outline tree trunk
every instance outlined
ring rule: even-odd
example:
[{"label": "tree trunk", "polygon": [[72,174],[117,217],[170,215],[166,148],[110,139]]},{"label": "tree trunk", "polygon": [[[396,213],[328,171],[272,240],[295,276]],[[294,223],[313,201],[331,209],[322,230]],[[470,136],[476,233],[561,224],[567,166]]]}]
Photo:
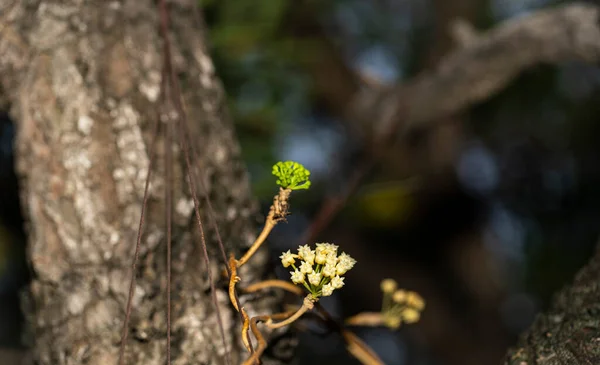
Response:
[{"label": "tree trunk", "polygon": [[[22,206],[27,220],[28,254],[33,276],[24,305],[34,357],[38,364],[116,364],[146,175],[149,168],[153,123],[156,119],[162,61],[157,9],[153,0],[80,1],[3,0],[0,4],[0,102],[4,102],[17,126],[16,149]],[[175,71],[181,81],[183,95],[199,160],[195,162],[213,205],[220,232],[228,251],[237,253],[253,241],[257,206],[250,196],[248,181],[230,119],[224,108],[224,94],[207,51],[204,27],[190,0],[170,3],[172,22],[171,40]],[[177,162],[175,169],[173,272],[173,364],[223,364],[225,349],[221,340],[198,239],[198,229],[192,225],[192,208],[178,146],[173,147]],[[166,351],[166,274],[163,188],[163,140],[159,137],[138,271],[126,359],[127,364],[165,364]],[[232,350],[234,364],[240,359],[239,322],[221,286],[217,297],[225,325],[227,349]],[[273,298],[261,298],[244,304],[251,315],[273,311]],[[245,281],[261,274],[267,257],[263,251],[246,268]],[[213,276],[219,277],[222,267],[216,249],[209,247]],[[212,231],[207,234],[209,245],[214,242]],[[203,218],[205,203],[200,199]]]},{"label": "tree trunk", "polygon": [[509,351],[504,361],[503,365],[585,365],[600,364],[600,243],[595,254],[587,265],[578,272],[572,284],[561,290],[554,298],[548,311],[538,316],[532,325],[521,337],[517,346]]}]

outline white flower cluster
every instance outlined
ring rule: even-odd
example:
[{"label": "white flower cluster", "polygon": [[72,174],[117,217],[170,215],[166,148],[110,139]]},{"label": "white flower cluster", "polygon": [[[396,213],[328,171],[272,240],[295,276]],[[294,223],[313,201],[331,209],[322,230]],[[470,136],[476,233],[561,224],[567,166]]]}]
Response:
[{"label": "white flower cluster", "polygon": [[[345,253],[338,254],[338,246],[330,243],[317,243],[314,251],[308,245],[300,246],[296,255],[289,250],[280,256],[283,266],[286,267],[292,266],[291,279],[294,284],[303,284],[315,299],[321,296],[330,296],[334,290],[343,287],[344,283],[343,275],[355,265],[356,261],[351,257]],[[299,267],[296,266],[296,260],[300,261]]]}]

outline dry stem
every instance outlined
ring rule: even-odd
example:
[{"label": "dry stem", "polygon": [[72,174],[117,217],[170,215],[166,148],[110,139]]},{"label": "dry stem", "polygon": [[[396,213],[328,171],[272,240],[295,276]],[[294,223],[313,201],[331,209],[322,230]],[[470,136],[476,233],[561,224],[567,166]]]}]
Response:
[{"label": "dry stem", "polygon": [[380,312],[363,312],[351,317],[350,317],[345,320],[345,325],[358,326],[366,326],[375,327],[384,325],[383,317]]}]

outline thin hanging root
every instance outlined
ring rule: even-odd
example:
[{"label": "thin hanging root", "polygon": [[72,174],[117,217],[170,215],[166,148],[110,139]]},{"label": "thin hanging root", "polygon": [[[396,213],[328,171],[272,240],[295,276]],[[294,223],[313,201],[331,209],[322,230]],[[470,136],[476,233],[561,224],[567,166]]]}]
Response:
[{"label": "thin hanging root", "polygon": [[232,254],[229,260],[229,267],[230,271],[229,286],[228,292],[230,300],[235,309],[239,312],[240,310],[236,299],[235,292],[235,284],[242,280],[237,274],[237,269],[236,260]]},{"label": "thin hanging root", "polygon": [[345,325],[358,326],[369,326],[371,327],[384,326],[383,315],[379,312],[363,312],[351,317],[350,317],[345,320]]},{"label": "thin hanging root", "polygon": [[347,330],[342,329],[341,333],[347,345],[347,351],[351,354],[357,359],[364,365],[385,365],[382,360],[378,357],[374,351],[359,338],[354,334]]},{"label": "thin hanging root", "polygon": [[[128,330],[130,318],[133,307],[133,299],[135,287],[135,279],[141,244],[147,206],[149,195],[149,187],[151,178],[156,160],[156,143],[161,130],[160,116],[158,114],[154,121],[152,129],[154,132],[152,136],[152,141],[149,148],[149,153],[150,157],[145,182],[144,192],[138,228],[135,248],[133,260],[131,268],[131,275],[128,294],[125,319],[123,324],[119,352],[118,364],[121,365],[124,363],[125,348],[129,331]],[[164,95],[164,80],[161,84],[161,94]],[[164,79],[164,74],[165,70],[163,69],[162,79]],[[163,101],[162,96],[160,101]]]},{"label": "thin hanging root", "polygon": [[265,349],[267,344],[262,334],[259,330],[257,326],[258,322],[265,322],[271,320],[281,320],[289,317],[293,315],[294,311],[285,312],[271,315],[264,315],[253,317],[250,321],[250,328],[252,332],[257,340],[258,346],[256,350],[242,365],[256,365],[260,363],[260,358]]},{"label": "thin hanging root", "polygon": [[256,283],[242,289],[246,293],[252,293],[261,290],[269,288],[280,288],[297,295],[301,295],[305,292],[301,288],[287,281],[281,280],[267,280],[260,282]]}]

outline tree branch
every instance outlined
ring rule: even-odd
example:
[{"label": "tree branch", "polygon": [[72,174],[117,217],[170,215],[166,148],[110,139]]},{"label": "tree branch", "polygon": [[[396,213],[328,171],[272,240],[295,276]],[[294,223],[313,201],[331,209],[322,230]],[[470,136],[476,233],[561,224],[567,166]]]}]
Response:
[{"label": "tree branch", "polygon": [[[590,4],[576,3],[538,11],[529,15],[506,21],[498,26],[471,39],[463,48],[459,48],[442,59],[434,71],[424,73],[405,84],[385,90],[364,90],[355,96],[356,113],[366,126],[377,120],[376,128],[386,130],[394,123],[403,123],[404,131],[419,126],[423,126],[442,117],[450,115],[489,98],[504,88],[521,72],[537,64],[558,64],[570,61],[578,61],[592,63],[600,60],[600,26],[598,20],[600,7]],[[401,105],[407,109],[403,113],[397,113]]]}]

